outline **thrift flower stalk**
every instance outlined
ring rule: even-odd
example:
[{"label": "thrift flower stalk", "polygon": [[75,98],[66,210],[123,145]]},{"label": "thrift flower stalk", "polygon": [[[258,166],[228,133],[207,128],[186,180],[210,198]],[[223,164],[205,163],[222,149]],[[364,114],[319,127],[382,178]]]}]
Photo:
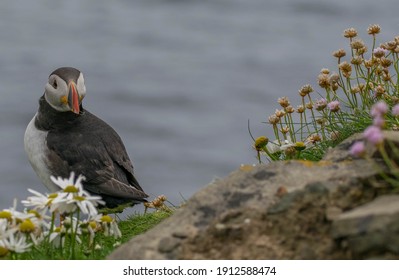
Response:
[{"label": "thrift flower stalk", "polygon": [[[360,32],[353,28],[344,29],[343,36],[348,39],[348,47],[336,50],[332,54],[336,62],[336,71],[331,71],[326,68],[321,69],[316,78],[318,89],[314,89],[308,84],[301,87],[298,91],[297,100],[290,100],[287,96],[278,98],[277,102],[280,107],[268,120],[273,129],[277,143],[266,145],[265,150],[257,150],[257,161],[261,162],[260,156],[265,156],[270,160],[284,160],[293,156],[292,152],[274,152],[277,146],[280,150],[286,140],[294,142],[306,142],[311,135],[316,134],[321,136],[322,141],[305,147],[308,149],[321,149],[332,142],[336,142],[354,132],[363,131],[371,146],[382,142],[382,130],[399,128],[399,99],[397,95],[399,88],[399,36],[388,42],[377,43],[377,38],[381,31],[381,26],[372,23],[366,30],[368,36],[372,36],[372,42],[371,46],[366,45],[367,40],[360,38]],[[360,144],[354,147],[354,154],[361,154]],[[372,128],[366,129],[372,123]]]}]

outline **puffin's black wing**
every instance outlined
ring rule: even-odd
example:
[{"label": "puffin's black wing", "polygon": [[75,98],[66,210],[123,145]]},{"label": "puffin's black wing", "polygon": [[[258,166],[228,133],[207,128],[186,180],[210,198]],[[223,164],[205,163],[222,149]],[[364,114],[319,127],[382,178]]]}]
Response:
[{"label": "puffin's black wing", "polygon": [[[85,189],[92,193],[101,195],[110,208],[116,198],[117,203],[133,201],[134,202],[144,201],[147,196],[135,178],[133,172],[133,167],[122,141],[116,132],[109,125],[86,110],[82,115],[70,124],[50,130],[47,137],[47,143],[49,150],[49,162],[51,162],[51,169],[54,175],[66,177],[73,171],[77,174],[83,175],[86,179],[83,183]],[[107,203],[107,197],[113,201],[112,203]]]}]

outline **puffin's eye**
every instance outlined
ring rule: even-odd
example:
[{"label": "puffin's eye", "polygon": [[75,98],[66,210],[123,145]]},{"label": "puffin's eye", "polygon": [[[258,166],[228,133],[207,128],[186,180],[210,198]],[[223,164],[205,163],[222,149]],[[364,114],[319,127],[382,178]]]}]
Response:
[{"label": "puffin's eye", "polygon": [[57,88],[57,83],[56,79],[54,79],[52,85],[56,90]]}]

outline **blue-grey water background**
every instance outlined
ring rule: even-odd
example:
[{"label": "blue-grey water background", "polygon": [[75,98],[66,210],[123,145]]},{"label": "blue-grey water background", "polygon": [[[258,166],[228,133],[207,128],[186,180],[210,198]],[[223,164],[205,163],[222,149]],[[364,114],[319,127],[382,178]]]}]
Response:
[{"label": "blue-grey water background", "polygon": [[47,0],[33,1],[12,0],[0,2],[0,209],[10,207],[14,198],[23,199],[28,195],[27,187],[46,192],[30,166],[23,148],[23,137],[26,126],[36,111],[49,73],[60,66],[74,66],[84,72],[87,90],[84,106],[113,126],[122,138],[135,166],[137,177],[145,190],[152,197],[164,193],[175,205],[188,198],[216,177],[224,177],[242,164],[254,164],[256,160],[247,129],[247,120],[251,121],[253,135],[271,135],[271,130],[261,122],[273,113],[278,96],[287,96],[298,102],[297,90],[306,83],[316,84],[316,78],[321,68],[335,69],[335,61],[331,54],[335,49],[348,46],[342,33],[345,28],[355,27],[367,43],[371,41],[366,31],[369,24],[378,23],[383,28],[379,40],[386,41],[399,34],[398,4],[395,0],[366,1],[256,0],[196,0],[52,1]]}]

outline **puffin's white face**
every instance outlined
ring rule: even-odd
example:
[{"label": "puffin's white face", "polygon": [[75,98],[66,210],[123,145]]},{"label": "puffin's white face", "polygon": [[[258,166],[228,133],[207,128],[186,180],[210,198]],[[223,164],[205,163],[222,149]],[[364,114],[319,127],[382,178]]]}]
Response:
[{"label": "puffin's white face", "polygon": [[56,74],[50,75],[47,83],[45,86],[45,98],[48,103],[56,110],[62,112],[67,112],[71,111],[79,115],[80,109],[80,105],[86,93],[86,88],[84,82],[83,74],[81,72],[76,82],[73,80],[69,80],[68,83],[63,79]]}]

